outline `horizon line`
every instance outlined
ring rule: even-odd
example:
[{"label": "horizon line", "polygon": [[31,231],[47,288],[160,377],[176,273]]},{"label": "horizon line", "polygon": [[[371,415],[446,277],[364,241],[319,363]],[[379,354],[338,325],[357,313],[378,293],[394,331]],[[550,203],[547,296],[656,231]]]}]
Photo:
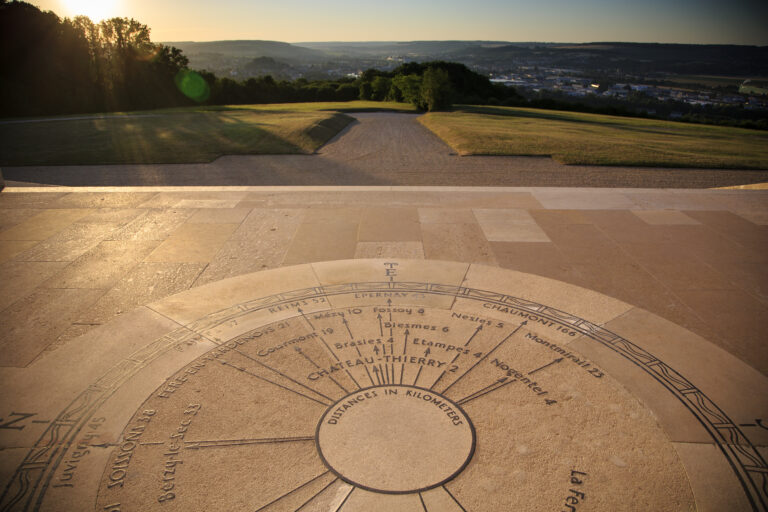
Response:
[{"label": "horizon line", "polygon": [[633,41],[618,41],[614,40],[577,42],[571,41],[515,41],[468,39],[445,39],[403,40],[353,40],[345,41],[339,40],[317,41],[285,41],[270,39],[214,39],[212,40],[166,40],[157,42],[164,43],[202,43],[225,42],[248,42],[252,41],[286,43],[291,45],[312,44],[400,44],[437,42],[441,43],[460,42],[466,43],[523,44],[544,44],[548,45],[559,44],[585,45],[604,44],[635,44],[658,45],[703,46],[738,46],[762,48],[768,48],[768,45],[733,43],[695,43],[673,42]]}]

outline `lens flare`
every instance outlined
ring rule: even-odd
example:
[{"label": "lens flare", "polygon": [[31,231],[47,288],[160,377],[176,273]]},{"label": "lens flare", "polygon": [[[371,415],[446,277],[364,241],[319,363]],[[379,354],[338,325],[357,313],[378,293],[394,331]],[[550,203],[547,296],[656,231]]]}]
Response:
[{"label": "lens flare", "polygon": [[116,12],[118,5],[118,0],[63,0],[67,13],[71,16],[85,15],[95,23],[117,16]]},{"label": "lens flare", "polygon": [[175,82],[178,89],[187,97],[197,102],[204,102],[210,97],[210,89],[207,83],[200,74],[190,70],[180,70],[175,77]]}]

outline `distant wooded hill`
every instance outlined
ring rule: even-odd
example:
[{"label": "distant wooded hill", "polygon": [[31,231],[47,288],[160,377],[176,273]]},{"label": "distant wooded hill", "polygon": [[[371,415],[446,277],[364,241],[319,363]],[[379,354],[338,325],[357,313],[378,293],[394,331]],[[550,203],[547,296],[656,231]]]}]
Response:
[{"label": "distant wooded hill", "polygon": [[324,52],[283,42],[255,40],[234,40],[228,41],[194,42],[187,41],[167,42],[163,44],[178,48],[183,51],[185,55],[190,56],[202,54],[218,54],[225,57],[234,58],[243,58],[266,57],[292,62],[320,62],[328,59],[328,55]]},{"label": "distant wooded hill", "polygon": [[289,62],[320,62],[338,59],[385,59],[389,57],[401,57],[407,60],[427,61],[432,60],[451,60],[471,66],[490,67],[517,65],[525,65],[644,74],[658,72],[684,74],[703,74],[749,76],[768,76],[768,47],[729,45],[701,45],[609,42],[576,44],[560,43],[513,43],[501,41],[423,41],[401,42],[306,42],[293,44],[271,41],[213,41],[209,42],[166,42],[165,44],[182,49],[194,65],[195,55],[216,54],[225,58],[268,57]]}]

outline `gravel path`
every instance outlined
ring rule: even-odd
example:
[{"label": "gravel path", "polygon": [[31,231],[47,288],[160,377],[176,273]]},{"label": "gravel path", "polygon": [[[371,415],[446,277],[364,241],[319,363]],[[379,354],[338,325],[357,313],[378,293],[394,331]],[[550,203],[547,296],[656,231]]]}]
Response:
[{"label": "gravel path", "polygon": [[729,186],[768,181],[768,171],[580,166],[564,166],[547,157],[507,157],[489,156],[459,157],[441,140],[417,122],[415,114],[379,113],[360,113],[352,115],[357,119],[314,155],[273,155],[225,156],[205,164],[54,166],[6,167],[2,171],[7,182],[18,182],[74,186],[165,185],[172,186],[195,185],[401,185],[464,186],[568,186],[591,187],[702,188]]}]

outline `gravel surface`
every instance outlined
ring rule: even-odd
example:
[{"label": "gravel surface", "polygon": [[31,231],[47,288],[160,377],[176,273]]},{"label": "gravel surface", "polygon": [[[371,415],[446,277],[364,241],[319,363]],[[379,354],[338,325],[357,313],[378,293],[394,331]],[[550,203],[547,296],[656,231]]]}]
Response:
[{"label": "gravel surface", "polygon": [[768,181],[768,171],[585,166],[564,166],[547,157],[457,156],[452,149],[419,123],[414,114],[384,113],[361,113],[352,115],[357,119],[314,155],[273,155],[223,156],[210,163],[198,164],[53,166],[8,167],[1,169],[6,181],[69,186],[115,186],[252,185],[380,185],[483,186],[567,186],[592,187],[695,188],[721,187]]}]

